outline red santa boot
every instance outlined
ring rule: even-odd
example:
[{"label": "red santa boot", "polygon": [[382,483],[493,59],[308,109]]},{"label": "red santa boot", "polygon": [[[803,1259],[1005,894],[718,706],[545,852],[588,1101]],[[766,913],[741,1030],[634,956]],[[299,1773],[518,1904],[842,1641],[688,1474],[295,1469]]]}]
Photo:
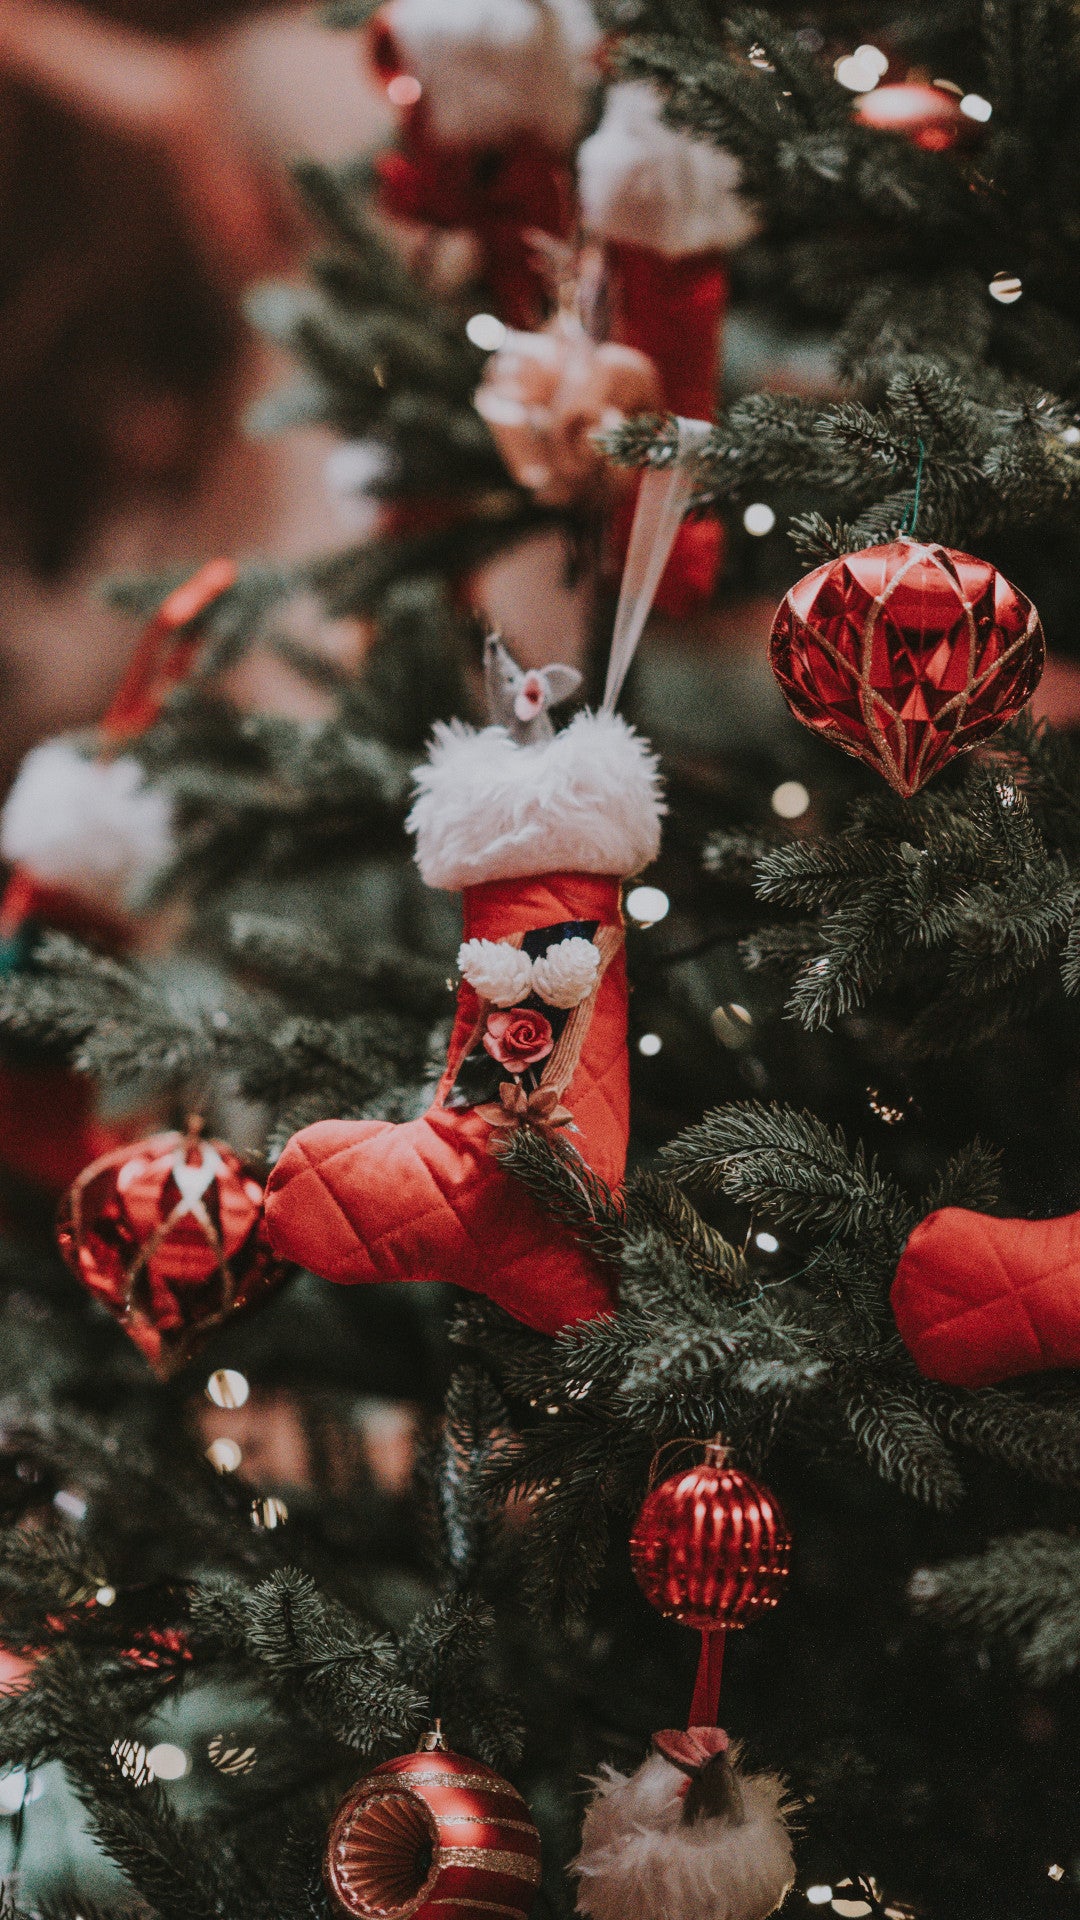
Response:
[{"label": "red santa boot", "polygon": [[[549,1333],[611,1306],[610,1281],[500,1164],[497,1152],[519,1126],[558,1132],[612,1188],[623,1179],[628,1128],[627,996],[620,903],[620,882],[652,861],[658,851],[661,805],[655,759],[646,742],[615,714],[580,712],[559,735],[522,743],[505,727],[442,726],[436,735],[411,818],[421,873],[429,885],[464,892],[465,938],[458,957],[463,979],[445,1073],[428,1114],[410,1123],[325,1121],[302,1130],[287,1145],[267,1185],[266,1225],[276,1253],[334,1281],[445,1280],[485,1294],[528,1325]],[[544,700],[542,675],[529,674],[515,696],[518,718],[526,727]]]},{"label": "red santa boot", "polygon": [[[610,88],[600,125],[579,150],[578,175],[583,217],[588,230],[604,243],[609,274],[615,338],[647,355],[659,370],[665,408],[678,415],[709,422],[715,418],[723,319],[728,299],[727,255],[757,231],[756,214],[739,191],[740,167],[730,154],[673,129],[662,120],[662,99],[647,84],[627,83]],[[723,527],[712,517],[687,522],[682,528],[657,595],[657,606],[674,617],[684,617],[711,597],[722,559]],[[616,521],[613,536],[616,566],[625,548],[633,507],[631,500]]]},{"label": "red santa boot", "polygon": [[598,36],[588,7],[576,0],[387,0],[367,26],[365,45],[399,115],[398,145],[376,162],[380,211],[408,227],[471,235],[476,267],[498,313],[513,327],[532,327],[545,318],[548,302],[547,280],[533,250],[535,232],[569,240],[574,224],[571,155],[582,122],[590,79],[589,57]]}]

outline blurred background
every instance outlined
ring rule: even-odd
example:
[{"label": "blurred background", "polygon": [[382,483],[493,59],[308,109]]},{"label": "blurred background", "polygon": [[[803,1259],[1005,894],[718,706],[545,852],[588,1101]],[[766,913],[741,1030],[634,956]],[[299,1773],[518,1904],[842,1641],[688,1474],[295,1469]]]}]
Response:
[{"label": "blurred background", "polygon": [[245,326],[244,289],[268,274],[298,269],[309,239],[286,173],[294,154],[341,160],[379,137],[387,122],[384,102],[360,67],[353,38],[328,34],[310,6],[262,6],[247,0],[0,0],[0,699],[0,780],[6,785],[29,744],[46,734],[100,717],[133,642],[132,622],[106,607],[95,589],[104,574],[160,568],[218,552],[271,552],[285,562],[323,543],[333,511],[322,480],[330,436],[296,431],[274,442],[252,439],[242,428],[251,401],[279,377],[272,351]]}]

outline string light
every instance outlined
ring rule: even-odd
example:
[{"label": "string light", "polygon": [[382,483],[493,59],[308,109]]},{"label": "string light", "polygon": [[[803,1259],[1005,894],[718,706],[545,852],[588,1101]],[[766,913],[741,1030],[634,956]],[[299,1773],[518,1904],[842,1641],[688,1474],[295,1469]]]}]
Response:
[{"label": "string light", "polygon": [[654,1057],[662,1050],[662,1041],[660,1036],[651,1032],[641,1034],[638,1040],[638,1050],[644,1057]]},{"label": "string light", "polygon": [[[780,1243],[776,1236],[767,1231],[760,1231],[754,1234],[754,1244],[762,1253],[773,1254],[779,1250]],[[831,1899],[831,1888],[828,1895]]]},{"label": "string light", "polygon": [[779,784],[771,795],[770,805],[779,818],[791,820],[801,817],[810,806],[810,793],[800,781],[790,780]]},{"label": "string light", "polygon": [[710,1018],[710,1023],[715,1037],[729,1049],[738,1050],[750,1044],[753,1022],[749,1009],[739,1003],[732,1002],[715,1008]]},{"label": "string light", "polygon": [[635,886],[626,897],[625,906],[627,915],[635,924],[644,929],[663,921],[670,909],[670,902],[666,893],[657,886]]},{"label": "string light", "polygon": [[747,532],[756,537],[763,537],[772,531],[776,523],[776,513],[767,503],[758,502],[748,505],[743,514],[743,525]]},{"label": "string light", "polygon": [[400,74],[392,77],[387,84],[386,89],[387,97],[391,104],[399,108],[406,108],[416,104],[421,97],[423,90],[422,84],[416,76],[405,74]]},{"label": "string light", "polygon": [[219,1734],[214,1736],[208,1744],[208,1756],[213,1766],[220,1772],[228,1776],[242,1775],[251,1772],[257,1763],[257,1749],[253,1746],[242,1748],[226,1745],[225,1737]]},{"label": "string light", "polygon": [[137,1786],[147,1786],[152,1780],[153,1776],[148,1764],[148,1752],[141,1743],[130,1739],[118,1738],[111,1743],[110,1752],[122,1776]]},{"label": "string light", "polygon": [[184,1777],[189,1767],[189,1757],[183,1749],[171,1743],[161,1742],[152,1747],[146,1756],[148,1768],[155,1779],[166,1781],[173,1781]]},{"label": "string light", "polygon": [[84,1520],[87,1510],[87,1503],[84,1497],[72,1491],[61,1489],[53,1497],[53,1506],[71,1520],[78,1521]]},{"label": "string light", "polygon": [[0,1777],[0,1814],[12,1817],[21,1811],[27,1799],[28,1776],[25,1769],[15,1768]]},{"label": "string light", "polygon": [[504,323],[494,315],[484,312],[474,314],[467,322],[465,330],[470,342],[479,349],[486,351],[497,351],[505,342],[508,330]]},{"label": "string light", "polygon": [[809,1904],[817,1906],[826,1905],[831,1902],[833,1895],[832,1886],[822,1883],[809,1886],[806,1891],[806,1899]]},{"label": "string light", "polygon": [[94,1596],[96,1603],[100,1606],[106,1608],[110,1607],[115,1603],[117,1596],[116,1589],[110,1585],[103,1585],[96,1592]]},{"label": "string light", "polygon": [[1001,270],[993,276],[989,284],[988,290],[991,296],[1001,304],[1014,304],[1023,294],[1022,282],[1019,277]]},{"label": "string light", "polygon": [[243,1374],[233,1369],[218,1369],[210,1376],[205,1389],[206,1397],[221,1410],[236,1410],[244,1406],[250,1395],[249,1382]]},{"label": "string light", "polygon": [[1060,1882],[1065,1876],[1065,1868],[1059,1864],[1055,1863],[1048,1868],[1048,1877],[1055,1882]]},{"label": "string light", "polygon": [[880,49],[864,43],[852,54],[838,59],[833,67],[834,77],[840,85],[855,93],[867,93],[876,87],[888,69],[889,62],[887,57]]},{"label": "string light", "polygon": [[251,1502],[251,1520],[254,1527],[259,1530],[274,1530],[286,1523],[288,1519],[288,1509],[286,1503],[279,1496],[269,1495]]},{"label": "string light", "polygon": [[969,118],[980,123],[984,123],[990,119],[993,111],[992,104],[982,96],[973,92],[962,95],[959,104],[959,110]]},{"label": "string light", "polygon": [[241,1446],[234,1440],[223,1436],[214,1439],[206,1449],[206,1458],[216,1471],[223,1474],[235,1472],[241,1465],[243,1456]]}]

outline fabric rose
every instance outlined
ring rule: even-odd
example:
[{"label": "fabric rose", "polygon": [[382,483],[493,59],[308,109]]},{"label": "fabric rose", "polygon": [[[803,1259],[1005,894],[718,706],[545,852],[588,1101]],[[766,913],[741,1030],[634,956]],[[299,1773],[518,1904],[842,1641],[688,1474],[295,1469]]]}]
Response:
[{"label": "fabric rose", "polygon": [[534,990],[551,1005],[561,1009],[573,1008],[589,996],[596,982],[601,958],[599,950],[593,941],[573,935],[549,947],[544,955],[533,962],[532,974]]},{"label": "fabric rose", "polygon": [[520,1006],[504,1011],[493,1012],[488,1015],[483,1043],[488,1053],[513,1074],[519,1075],[551,1053],[554,1043],[551,1024],[543,1014]]},{"label": "fabric rose", "polygon": [[506,943],[480,939],[472,939],[461,944],[457,958],[458,967],[465,980],[472,986],[481,999],[487,1000],[497,1007],[512,1007],[530,994],[532,981],[532,962],[525,952]]}]

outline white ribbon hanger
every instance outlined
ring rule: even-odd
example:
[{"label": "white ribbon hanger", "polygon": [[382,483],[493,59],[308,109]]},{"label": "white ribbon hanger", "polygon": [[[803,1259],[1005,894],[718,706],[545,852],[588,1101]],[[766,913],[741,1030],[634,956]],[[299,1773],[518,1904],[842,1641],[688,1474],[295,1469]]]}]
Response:
[{"label": "white ribbon hanger", "polygon": [[644,629],[688,503],[694,489],[694,462],[713,427],[709,422],[677,416],[678,437],[673,458],[666,465],[647,468],[640,485],[621,584],[601,712],[613,712]]}]

